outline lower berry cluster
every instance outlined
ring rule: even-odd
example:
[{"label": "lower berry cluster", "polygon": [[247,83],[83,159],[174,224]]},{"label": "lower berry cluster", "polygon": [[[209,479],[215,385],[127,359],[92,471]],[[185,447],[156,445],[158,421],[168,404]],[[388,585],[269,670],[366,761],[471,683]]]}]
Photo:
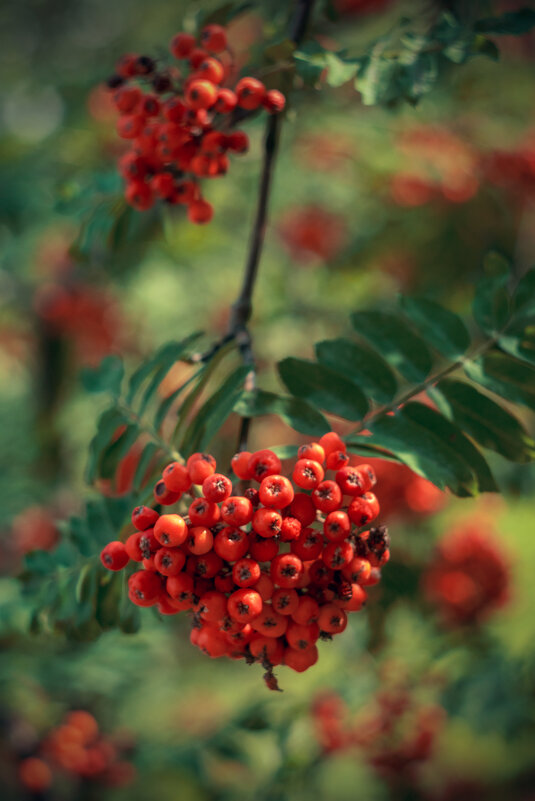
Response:
[{"label": "lower berry cluster", "polygon": [[[238,495],[229,476],[216,472],[216,461],[210,454],[194,453],[185,463],[169,463],[153,491],[159,511],[142,505],[133,510],[132,521],[136,531],[124,542],[109,542],[100,555],[106,569],[121,570],[132,560],[143,565],[129,576],[129,598],[139,606],[156,606],[163,615],[189,611],[192,621],[191,642],[213,658],[225,656],[263,664],[266,671],[265,678],[269,687],[277,689],[272,667],[283,664],[301,673],[318,661],[317,641],[345,631],[348,613],[360,610],[366,600],[366,587],[380,581],[380,569],[389,559],[389,539],[385,526],[369,527],[379,513],[379,504],[372,490],[377,480],[370,465],[350,466],[344,442],[332,431],[317,442],[300,446],[290,479],[281,474],[281,461],[273,451],[240,452],[232,460],[232,470],[242,490]],[[161,512],[161,506],[183,505],[186,498],[191,502],[183,513]]]}]

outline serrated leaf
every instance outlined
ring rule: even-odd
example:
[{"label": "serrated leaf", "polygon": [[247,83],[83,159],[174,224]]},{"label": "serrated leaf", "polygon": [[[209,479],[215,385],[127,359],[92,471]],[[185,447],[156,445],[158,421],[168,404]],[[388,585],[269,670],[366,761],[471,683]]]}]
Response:
[{"label": "serrated leaf", "polygon": [[120,394],[122,381],[124,374],[124,367],[121,359],[117,356],[110,355],[102,359],[100,365],[95,368],[84,368],[81,372],[81,380],[85,390],[92,393],[109,392],[117,398]]},{"label": "serrated leaf", "polygon": [[407,404],[393,415],[383,415],[368,426],[372,433],[370,443],[391,452],[401,461],[421,476],[429,480],[441,489],[449,488],[456,494],[461,496],[474,495],[477,491],[477,483],[472,469],[457,452],[455,447],[444,441],[442,436],[413,420],[407,410],[411,404]]},{"label": "serrated leaf", "polygon": [[173,404],[186,388],[200,377],[202,371],[199,371],[182,384],[173,392],[161,401],[156,410],[153,423],[155,429],[158,431],[162,425],[169,411]]},{"label": "serrated leaf", "polygon": [[432,358],[424,340],[416,334],[412,330],[401,317],[388,312],[376,311],[364,311],[351,314],[351,321],[354,329],[370,343],[374,348],[378,350],[391,366],[396,369],[409,381],[419,382],[424,380],[430,372],[432,365]]},{"label": "serrated leaf", "polygon": [[478,449],[459,427],[448,420],[444,416],[428,406],[417,402],[412,402],[405,405],[404,414],[414,422],[426,428],[441,437],[442,441],[450,445],[472,470],[474,475],[477,479],[478,488],[480,492],[497,492],[498,488],[491,470],[482,454]]},{"label": "serrated leaf", "polygon": [[339,338],[331,340],[325,340],[315,344],[316,358],[321,364],[331,368],[339,373],[343,373],[348,379],[359,386],[364,393],[379,403],[389,403],[394,397],[398,388],[397,380],[394,373],[380,355],[371,348],[344,338]]},{"label": "serrated leaf", "polygon": [[223,383],[208,399],[199,410],[195,418],[190,425],[184,439],[183,448],[184,455],[189,455],[195,451],[205,449],[213,437],[231,413],[235,404],[243,390],[244,381],[250,370],[249,366],[242,365],[232,372]]},{"label": "serrated leaf", "polygon": [[344,419],[356,421],[361,419],[368,410],[368,403],[362,391],[352,382],[343,375],[321,364],[291,357],[279,362],[278,367],[279,374],[284,384],[293,395],[307,401],[317,407]]},{"label": "serrated leaf", "polygon": [[510,302],[507,287],[510,276],[509,264],[498,254],[492,253],[486,257],[485,266],[488,275],[481,279],[477,286],[473,304],[473,311],[474,317],[481,329],[487,333],[493,334],[503,329],[510,315]]},{"label": "serrated leaf", "polygon": [[535,456],[535,443],[528,435],[521,423],[510,413],[490,398],[465,382],[452,379],[442,379],[433,390],[433,396],[440,405],[441,410],[446,413],[468,434],[483,447],[493,450],[510,461],[524,463],[532,460]]},{"label": "serrated leaf", "polygon": [[144,448],[138,461],[135,472],[133,482],[133,488],[137,491],[143,487],[145,478],[148,470],[155,456],[160,450],[159,446],[153,442],[149,442]]},{"label": "serrated leaf", "polygon": [[280,417],[283,421],[297,432],[311,436],[319,437],[330,430],[330,426],[322,414],[310,404],[305,401],[295,397],[286,397],[273,393],[260,390],[244,393],[233,409],[243,417],[255,417],[270,414],[274,414]]},{"label": "serrated leaf", "polygon": [[457,360],[463,356],[470,344],[470,336],[463,322],[457,315],[434,302],[423,298],[407,297],[402,297],[400,301],[402,309],[425,340],[444,356],[453,360]]},{"label": "serrated leaf", "polygon": [[531,409],[535,409],[535,369],[520,361],[502,353],[494,352],[484,356],[479,360],[466,362],[464,366],[465,371],[469,378],[495,393],[512,402],[524,405]]},{"label": "serrated leaf", "polygon": [[103,412],[98,421],[96,434],[91,441],[89,448],[89,455],[86,470],[86,479],[88,483],[93,483],[97,477],[99,464],[102,452],[107,447],[116,431],[127,422],[122,412],[114,406]]},{"label": "serrated leaf", "polygon": [[482,33],[504,35],[523,35],[535,27],[535,10],[526,7],[515,11],[507,12],[497,17],[491,17],[479,20],[475,24],[475,30]]},{"label": "serrated leaf", "polygon": [[[167,343],[160,348],[154,356],[139,366],[134,372],[130,378],[128,392],[126,398],[126,406],[131,407],[135,397],[145,380],[149,378],[155,370],[161,369],[167,365],[169,369],[178,359],[184,355],[192,344],[203,335],[199,331],[179,341]],[[146,404],[150,399],[151,393],[149,393],[149,398],[142,400]],[[152,388],[152,392],[157,388],[158,384]]]},{"label": "serrated leaf", "polygon": [[126,456],[135,443],[140,434],[140,427],[134,423],[129,423],[119,437],[112,442],[109,446],[102,451],[98,466],[98,476],[105,479],[113,478],[121,460]]}]

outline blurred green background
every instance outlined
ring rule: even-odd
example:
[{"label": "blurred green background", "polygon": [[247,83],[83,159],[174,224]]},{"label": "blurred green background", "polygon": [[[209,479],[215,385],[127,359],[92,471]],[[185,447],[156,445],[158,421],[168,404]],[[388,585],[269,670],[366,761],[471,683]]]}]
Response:
[{"label": "blurred green background", "polygon": [[[82,474],[100,406],[83,388],[80,372],[110,353],[122,354],[130,367],[165,341],[201,328],[215,336],[223,332],[247,250],[261,160],[262,118],[249,121],[250,152],[234,160],[227,177],[206,188],[217,214],[209,227],[191,226],[180,212],[155,210],[143,215],[125,209],[114,161],[121,150],[104,81],[123,51],[158,53],[181,27],[191,28],[215,3],[120,0],[5,0],[0,9],[0,188],[0,493],[2,508],[0,555],[0,635],[4,654],[0,668],[0,768],[6,798],[117,798],[198,801],[310,799],[531,799],[535,798],[535,620],[532,470],[495,461],[504,497],[461,502],[427,493],[408,472],[385,473],[377,495],[388,496],[393,547],[381,586],[370,590],[370,604],[335,643],[321,644],[319,663],[304,675],[280,669],[283,695],[265,692],[258,668],[235,662],[213,663],[190,647],[184,620],[162,619],[144,609],[142,631],[130,636],[110,631],[92,644],[29,633],[29,611],[16,579],[26,552],[55,545],[58,520],[80,511],[89,492]],[[366,108],[350,84],[334,90],[322,84],[294,93],[284,125],[252,325],[262,388],[275,388],[274,361],[288,355],[311,356],[313,341],[346,333],[348,313],[371,302],[390,302],[398,291],[422,291],[461,312],[467,308],[486,253],[497,249],[521,271],[529,265],[535,233],[534,37],[503,38],[499,63],[478,58],[444,72],[433,92],[416,107]],[[507,576],[508,601],[462,626],[445,624],[441,608],[422,589],[437,543],[468,522],[490,539]],[[50,789],[41,795],[24,788],[18,768],[70,709],[89,709],[107,735],[119,737],[138,775],[120,788],[58,772]],[[366,3],[339,2],[340,17],[322,29],[322,38],[360,53],[401,16],[429,13],[429,1]],[[265,1],[235,19],[231,38],[245,62],[284,27],[289,4]],[[296,434],[270,418],[253,424],[253,448],[295,441]],[[128,492],[135,453],[107,492]],[[480,3],[482,12],[515,7],[516,3]],[[185,375],[183,365],[169,377],[169,390]],[[221,435],[231,449],[235,434],[231,423]]]}]

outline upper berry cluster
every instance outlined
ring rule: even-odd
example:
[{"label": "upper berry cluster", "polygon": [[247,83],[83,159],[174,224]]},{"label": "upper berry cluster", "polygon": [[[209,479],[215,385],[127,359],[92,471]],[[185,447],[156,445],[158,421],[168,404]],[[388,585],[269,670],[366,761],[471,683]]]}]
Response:
[{"label": "upper berry cluster", "polygon": [[271,113],[281,112],[285,104],[285,97],[278,90],[267,90],[262,82],[253,77],[243,77],[231,88],[235,80],[235,70],[224,27],[210,24],[201,31],[199,41],[189,33],[177,33],[170,42],[170,52],[182,65],[161,68],[153,58],[134,54],[124,55],[116,66],[116,73],[108,79],[108,87],[114,92],[113,101],[120,115],[117,125],[118,136],[131,141],[132,147],[119,159],[119,170],[126,182],[125,197],[129,204],[141,211],[149,209],[157,199],[187,206],[189,220],[195,223],[208,223],[213,215],[213,206],[202,197],[199,179],[216,177],[226,174],[229,164],[228,153],[244,153],[248,148],[248,136],[241,130],[231,130],[236,121],[232,114],[237,108],[249,112],[262,107]]},{"label": "upper berry cluster", "polygon": [[[102,550],[101,561],[110,570],[122,570],[131,559],[144,565],[129,577],[129,597],[136,605],[157,607],[163,615],[191,610],[193,626],[190,641],[212,657],[226,656],[260,662],[265,667],[268,686],[275,684],[271,668],[282,663],[300,672],[314,664],[318,657],[316,641],[344,631],[348,612],[360,610],[367,597],[364,587],[379,582],[381,566],[389,560],[388,535],[384,526],[364,530],[379,514],[379,503],[371,490],[377,480],[370,465],[350,466],[344,442],[332,431],[318,442],[301,446],[290,478],[281,474],[281,460],[270,450],[236,453],[231,468],[239,481],[258,483],[237,494],[230,478],[216,471],[216,460],[209,454],[194,453],[185,464],[174,462],[168,465],[154,488],[154,498],[161,507],[190,502],[180,513],[165,513],[143,506],[135,508],[131,519],[136,530],[124,543],[114,540]],[[326,478],[326,471],[331,471],[334,478]]]}]

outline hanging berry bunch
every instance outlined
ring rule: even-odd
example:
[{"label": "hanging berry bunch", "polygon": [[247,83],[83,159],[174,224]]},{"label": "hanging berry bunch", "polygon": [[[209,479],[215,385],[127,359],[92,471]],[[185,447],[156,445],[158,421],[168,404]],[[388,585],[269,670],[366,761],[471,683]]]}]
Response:
[{"label": "hanging berry bunch", "polygon": [[179,505],[178,512],[161,513],[144,505],[133,510],[132,521],[136,531],[124,542],[110,542],[101,553],[102,564],[110,570],[121,570],[132,560],[144,566],[129,576],[129,598],[138,606],[156,606],[163,615],[189,611],[192,622],[191,642],[212,657],[241,658],[264,665],[267,685],[276,689],[273,667],[282,663],[301,673],[318,661],[317,641],[345,631],[348,612],[360,610],[366,599],[365,587],[379,582],[381,566],[389,560],[389,538],[385,526],[368,528],[379,512],[379,502],[371,490],[377,480],[370,465],[349,466],[344,442],[332,432],[318,442],[301,446],[290,478],[281,474],[281,462],[272,450],[236,453],[231,467],[238,481],[257,484],[238,493],[230,478],[216,471],[216,461],[210,454],[194,453],[185,465],[175,461],[166,467],[153,492],[158,506]]},{"label": "hanging berry bunch", "polygon": [[243,77],[231,88],[234,69],[225,29],[218,25],[209,25],[202,30],[199,42],[192,34],[178,33],[170,42],[170,52],[182,65],[162,68],[151,57],[128,54],[122,57],[116,66],[116,73],[109,78],[108,85],[113,92],[113,101],[120,115],[117,126],[119,136],[131,142],[131,148],[119,159],[119,170],[126,182],[125,196],[128,203],[140,211],[147,210],[159,199],[171,204],[186,204],[190,222],[208,223],[213,215],[212,205],[202,197],[200,180],[226,175],[229,164],[228,153],[241,154],[248,150],[248,137],[242,130],[230,130],[236,121],[235,111],[252,112],[262,107],[271,113],[281,112],[285,104],[285,97],[277,90],[267,90],[262,82],[253,77]]}]

